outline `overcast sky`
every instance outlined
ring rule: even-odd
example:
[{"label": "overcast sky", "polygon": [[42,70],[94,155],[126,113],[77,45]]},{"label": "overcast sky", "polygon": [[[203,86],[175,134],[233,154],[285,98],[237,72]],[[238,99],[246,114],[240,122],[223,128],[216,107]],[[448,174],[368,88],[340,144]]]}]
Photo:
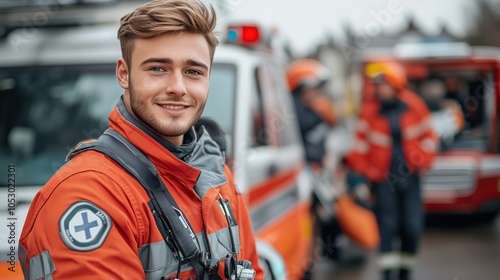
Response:
[{"label": "overcast sky", "polygon": [[464,34],[475,10],[475,1],[467,0],[227,0],[229,13],[224,17],[223,22],[238,21],[253,21],[269,27],[277,27],[282,35],[291,41],[292,50],[298,54],[304,54],[324,38],[327,32],[333,33],[335,37],[342,38],[344,25],[348,24],[359,32],[374,35],[382,25],[389,33],[405,28],[408,16],[414,16],[418,25],[426,32],[433,34],[438,33],[442,24],[446,24],[451,32],[459,36]]}]

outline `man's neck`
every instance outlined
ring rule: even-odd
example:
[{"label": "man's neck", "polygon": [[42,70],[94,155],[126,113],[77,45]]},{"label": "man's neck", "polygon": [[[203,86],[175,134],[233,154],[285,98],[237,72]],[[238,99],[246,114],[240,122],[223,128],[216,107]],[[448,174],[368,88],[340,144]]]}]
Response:
[{"label": "man's neck", "polygon": [[181,135],[179,136],[175,136],[171,137],[167,136],[160,136],[164,139],[178,146],[181,146],[183,144],[184,136],[185,135]]}]

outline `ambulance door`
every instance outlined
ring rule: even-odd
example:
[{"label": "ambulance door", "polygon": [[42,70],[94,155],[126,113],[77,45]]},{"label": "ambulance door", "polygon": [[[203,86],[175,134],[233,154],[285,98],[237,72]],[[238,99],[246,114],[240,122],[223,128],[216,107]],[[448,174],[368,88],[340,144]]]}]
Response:
[{"label": "ambulance door", "polygon": [[299,185],[299,178],[303,171],[305,165],[302,145],[298,130],[298,124],[292,101],[284,82],[284,74],[281,67],[268,63],[263,63],[256,70],[255,75],[258,82],[257,99],[252,105],[259,113],[261,117],[255,119],[254,132],[256,141],[253,155],[247,159],[247,166],[256,175],[249,180],[255,180],[251,187],[249,198],[252,220],[258,239],[264,240],[274,248],[283,258],[287,273],[287,279],[299,279],[303,273],[301,264],[310,252],[310,237],[309,197],[303,194]]},{"label": "ambulance door", "polygon": [[255,70],[256,86],[257,90],[251,101],[253,130],[252,135],[253,142],[250,155],[247,158],[247,164],[251,172],[247,182],[250,186],[258,184],[286,174],[290,177],[299,169],[304,166],[302,148],[298,132],[296,116],[292,105],[290,96],[282,96],[288,94],[282,82],[284,73],[268,64],[261,64]]}]

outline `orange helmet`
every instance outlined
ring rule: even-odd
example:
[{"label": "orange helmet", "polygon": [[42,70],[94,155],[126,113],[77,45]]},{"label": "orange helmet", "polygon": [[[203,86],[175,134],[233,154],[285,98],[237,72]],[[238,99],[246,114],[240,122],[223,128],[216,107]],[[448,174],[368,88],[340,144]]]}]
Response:
[{"label": "orange helmet", "polygon": [[313,88],[318,87],[322,85],[328,80],[329,76],[329,72],[327,68],[317,61],[312,59],[304,59],[300,60],[297,60],[290,64],[287,69],[287,78],[289,87],[292,92],[298,91],[304,88]]},{"label": "orange helmet", "polygon": [[375,81],[382,79],[387,82],[392,86],[397,89],[401,90],[407,86],[407,79],[406,74],[403,68],[399,63],[393,62],[374,62],[366,64],[365,72],[367,76]]}]

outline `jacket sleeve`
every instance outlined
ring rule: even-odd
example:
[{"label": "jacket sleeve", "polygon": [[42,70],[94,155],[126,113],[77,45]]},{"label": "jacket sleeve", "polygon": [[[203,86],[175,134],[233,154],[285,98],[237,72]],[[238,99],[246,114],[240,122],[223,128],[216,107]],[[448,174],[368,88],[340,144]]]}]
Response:
[{"label": "jacket sleeve", "polygon": [[370,144],[368,138],[368,134],[370,129],[368,121],[366,116],[362,114],[359,119],[356,125],[354,136],[353,145],[348,153],[345,158],[345,163],[357,173],[363,176],[367,179],[371,181],[377,181],[377,176],[380,172],[369,161],[369,154]]},{"label": "jacket sleeve", "polygon": [[[256,247],[255,235],[254,234],[247,206],[244,198],[242,194],[238,193],[235,186],[235,196],[236,200],[235,207],[235,214],[238,223],[240,236],[240,254],[238,255],[238,259],[243,260],[249,260],[252,264],[252,268],[256,271],[256,275],[255,280],[264,280],[264,272],[259,263],[259,259]],[[226,166],[226,174],[229,174],[228,178],[230,183],[234,185],[234,181],[230,172]]]},{"label": "jacket sleeve", "polygon": [[140,279],[144,279],[144,272],[138,254],[139,243],[141,239],[140,226],[141,214],[133,210],[131,197],[126,195],[119,184],[103,173],[93,171],[78,173],[67,178],[47,191],[38,193],[31,206],[20,239],[20,259],[26,279]]}]

